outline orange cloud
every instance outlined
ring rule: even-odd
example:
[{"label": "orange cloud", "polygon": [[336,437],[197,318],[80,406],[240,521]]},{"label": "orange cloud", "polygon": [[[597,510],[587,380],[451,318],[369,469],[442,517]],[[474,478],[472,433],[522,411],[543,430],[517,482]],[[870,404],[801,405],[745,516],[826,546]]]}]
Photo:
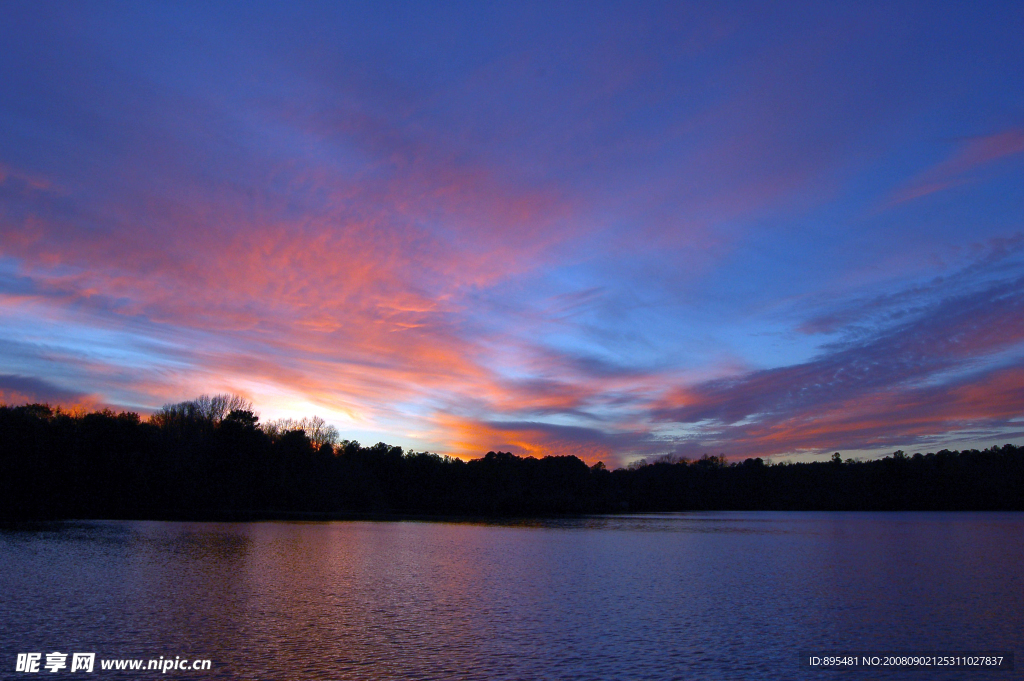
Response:
[{"label": "orange cloud", "polygon": [[607,437],[598,431],[583,428],[526,422],[518,423],[492,423],[448,415],[439,415],[436,420],[437,427],[452,444],[453,454],[465,458],[475,458],[488,451],[509,451],[520,456],[575,456],[592,465],[599,460],[610,461],[615,458],[614,444],[602,442]]}]

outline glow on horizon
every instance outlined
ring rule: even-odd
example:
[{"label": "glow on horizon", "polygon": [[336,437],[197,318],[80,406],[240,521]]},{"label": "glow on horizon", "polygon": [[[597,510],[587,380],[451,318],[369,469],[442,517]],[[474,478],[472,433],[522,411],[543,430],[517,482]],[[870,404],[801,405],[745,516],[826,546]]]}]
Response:
[{"label": "glow on horizon", "polygon": [[469,457],[500,449],[526,455],[571,454],[613,466],[664,454],[816,458],[837,451],[859,455],[1020,442],[1024,432],[1024,103],[1021,4],[859,6],[647,3],[336,6],[308,3],[62,5],[10,2],[0,32],[0,373],[0,403],[34,401],[147,411],[203,393],[233,392],[252,400],[263,419],[320,415],[348,438]]}]

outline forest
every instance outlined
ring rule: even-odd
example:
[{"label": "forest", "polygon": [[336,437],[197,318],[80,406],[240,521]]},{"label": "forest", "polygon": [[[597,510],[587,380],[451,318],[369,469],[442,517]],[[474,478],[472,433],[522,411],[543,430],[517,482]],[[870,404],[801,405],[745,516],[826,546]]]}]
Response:
[{"label": "forest", "polygon": [[220,394],[165,406],[146,420],[131,412],[74,413],[46,405],[0,406],[0,519],[185,519],[202,520],[438,516],[505,516],[706,510],[1024,510],[1024,448],[1008,444],[984,449],[907,455],[900,450],[884,458],[864,461],[844,460],[838,452],[827,461],[808,463],[767,463],[759,457],[729,463],[725,457],[706,455],[694,461],[667,456],[610,471],[601,463],[590,466],[575,456],[520,457],[500,450],[470,461],[378,443],[372,446],[341,439],[336,429],[317,418],[261,423],[248,401]]}]

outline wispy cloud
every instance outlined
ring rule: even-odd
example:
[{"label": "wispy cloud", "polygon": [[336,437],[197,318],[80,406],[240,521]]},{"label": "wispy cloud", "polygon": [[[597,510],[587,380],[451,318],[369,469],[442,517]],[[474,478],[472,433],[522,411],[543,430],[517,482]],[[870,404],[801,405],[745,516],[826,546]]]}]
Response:
[{"label": "wispy cloud", "polygon": [[0,404],[15,405],[34,403],[40,403],[72,409],[79,408],[88,410],[103,407],[103,402],[99,397],[60,388],[43,379],[37,377],[13,375],[0,375]]},{"label": "wispy cloud", "polygon": [[[231,7],[73,7],[59,18],[26,5],[10,9],[0,30],[0,287],[0,371],[18,379],[5,395],[84,397],[142,410],[205,392],[238,391],[260,404],[265,416],[320,409],[346,433],[466,455],[504,448],[523,453],[570,453],[611,463],[669,451],[773,451],[885,440],[871,419],[904,403],[936,404],[932,422],[909,413],[890,432],[918,438],[1006,424],[1022,316],[1019,201],[1011,192],[962,210],[984,216],[966,226],[944,224],[906,200],[901,246],[931,264],[937,240],[975,260],[968,268],[928,264],[877,289],[855,282],[894,249],[861,212],[880,190],[861,186],[864,176],[909,195],[968,180],[986,183],[1021,155],[1024,136],[993,116],[1019,61],[1019,39],[986,13],[835,6],[754,8],[612,5],[571,11],[553,6],[403,6],[395,15],[299,6],[240,15]],[[952,51],[935,53],[936,38],[962,19],[985,29],[958,35],[952,48],[995,54],[1008,71],[981,79]],[[990,409],[966,407],[976,386],[995,386]],[[887,174],[893,156],[902,168],[931,168],[897,177]],[[931,128],[920,124],[921,107],[939,111]],[[964,137],[963,130],[1004,130],[988,137]],[[968,94],[985,106],[964,107],[958,98]],[[933,140],[961,139],[952,152]]]},{"label": "wispy cloud", "polygon": [[924,434],[953,433],[968,423],[985,425],[994,438],[1011,418],[1024,416],[1024,402],[1011,383],[1024,366],[1024,279],[1019,262],[1007,271],[1000,266],[1008,251],[998,246],[999,257],[984,257],[979,261],[992,267],[970,266],[950,277],[841,308],[802,326],[827,332],[839,327],[847,336],[823,347],[819,355],[806,362],[717,379],[670,391],[652,411],[654,420],[697,425],[693,440],[702,446],[710,442],[732,453],[785,453],[803,449],[872,448],[915,439]]},{"label": "wispy cloud", "polygon": [[890,207],[952,188],[972,181],[974,172],[1007,158],[1024,154],[1024,128],[1014,127],[989,135],[969,138],[959,143],[955,151],[946,158],[923,172],[894,193],[886,205]]}]

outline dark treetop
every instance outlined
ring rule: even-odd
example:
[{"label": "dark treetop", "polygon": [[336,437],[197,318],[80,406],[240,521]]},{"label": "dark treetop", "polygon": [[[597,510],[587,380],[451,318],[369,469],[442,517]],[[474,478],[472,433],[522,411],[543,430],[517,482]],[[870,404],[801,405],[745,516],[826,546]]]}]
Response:
[{"label": "dark treetop", "polygon": [[229,519],[307,517],[344,517],[349,514],[502,515],[707,510],[1024,510],[1024,448],[1008,444],[990,449],[907,455],[900,451],[879,461],[843,461],[838,453],[826,462],[767,465],[760,457],[730,464],[723,457],[707,456],[695,461],[666,458],[609,471],[600,463],[590,467],[574,456],[521,457],[498,451],[468,462],[438,454],[410,452],[382,443],[369,447],[337,438],[337,432],[317,419],[295,423],[260,425],[250,406],[234,398],[204,398],[167,406],[145,422],[136,413],[99,412],[76,416],[42,404],[0,408],[0,518],[9,520],[71,518]]}]

